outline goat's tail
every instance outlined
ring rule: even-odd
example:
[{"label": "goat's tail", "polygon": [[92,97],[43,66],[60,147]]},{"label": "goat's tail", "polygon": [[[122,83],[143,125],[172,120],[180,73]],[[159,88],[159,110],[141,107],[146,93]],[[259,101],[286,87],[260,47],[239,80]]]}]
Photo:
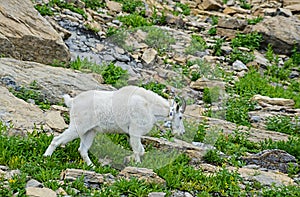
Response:
[{"label": "goat's tail", "polygon": [[72,105],[73,98],[71,98],[68,94],[64,94],[66,95],[63,95],[64,101],[66,106],[70,108]]}]

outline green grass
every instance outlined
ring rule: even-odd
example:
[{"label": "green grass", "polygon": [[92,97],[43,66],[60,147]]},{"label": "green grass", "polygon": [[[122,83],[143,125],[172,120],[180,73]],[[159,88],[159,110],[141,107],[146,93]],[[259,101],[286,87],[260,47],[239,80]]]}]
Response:
[{"label": "green grass", "polygon": [[50,103],[42,94],[40,90],[40,88],[37,82],[35,81],[32,82],[28,85],[30,86],[21,86],[20,88],[12,89],[14,88],[9,88],[9,91],[15,96],[27,102],[31,101],[30,100],[34,101],[34,105],[35,103],[40,108],[44,110],[49,109],[51,104]]}]

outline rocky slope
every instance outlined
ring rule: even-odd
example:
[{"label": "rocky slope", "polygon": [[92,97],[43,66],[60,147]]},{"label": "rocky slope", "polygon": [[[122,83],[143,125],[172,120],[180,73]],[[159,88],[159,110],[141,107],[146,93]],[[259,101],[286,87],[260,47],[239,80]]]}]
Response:
[{"label": "rocky slope", "polygon": [[[80,92],[91,89],[108,90],[116,89],[110,85],[105,84],[100,74],[69,69],[69,63],[79,58],[101,65],[112,62],[129,73],[128,84],[139,85],[154,82],[164,84],[189,101],[185,117],[187,122],[205,122],[212,130],[217,129],[223,131],[225,135],[233,133],[237,130],[248,133],[248,139],[254,143],[268,139],[273,141],[288,140],[288,134],[268,130],[267,126],[268,117],[289,116],[293,124],[299,129],[300,110],[297,98],[272,98],[267,95],[253,95],[247,102],[256,102],[254,108],[248,112],[246,118],[248,125],[241,127],[239,122],[229,121],[224,112],[228,98],[235,101],[237,95],[232,96],[228,90],[255,67],[260,73],[271,72],[276,61],[276,67],[290,70],[283,81],[272,81],[272,85],[288,89],[292,82],[299,86],[300,74],[299,63],[287,68],[285,62],[295,56],[294,48],[300,50],[300,3],[295,0],[278,0],[266,1],[262,0],[240,1],[199,0],[195,1],[158,1],[146,0],[137,8],[145,11],[143,16],[151,25],[136,27],[128,22],[141,19],[121,19],[129,14],[119,1],[107,1],[96,8],[87,6],[89,1],[71,0],[64,4],[50,4],[54,1],[25,0],[20,3],[16,0],[2,0],[0,4],[0,54],[4,57],[0,59],[0,89],[1,93],[0,120],[7,125],[13,125],[11,132],[24,134],[42,126],[46,132],[61,132],[67,125],[62,115],[68,110],[58,105],[61,101],[61,95],[67,93],[74,96]],[[248,165],[238,169],[239,174],[247,181],[257,181],[264,185],[295,185],[297,180],[287,176],[287,163],[298,165],[294,157],[283,151],[270,150],[256,155],[250,155],[245,159]],[[194,167],[203,169],[209,173],[218,171],[217,167],[203,164],[201,159],[208,148],[181,141],[170,142],[150,137],[144,139],[145,143],[151,142],[160,147],[170,147],[186,153],[195,161]],[[35,101],[19,99],[12,93],[26,87],[30,87],[34,84],[42,98],[52,106],[47,109],[41,109]],[[100,185],[109,178],[87,171],[78,171],[68,168],[61,179],[73,179],[84,174],[86,183]],[[157,182],[164,182],[154,172],[125,168],[118,176],[123,176],[152,177]],[[218,98],[212,103],[204,102],[206,88],[218,88]],[[254,42],[258,37],[249,38],[241,36],[242,40],[249,40],[243,46],[231,44],[240,35],[250,34],[255,32],[261,35],[261,40]],[[49,190],[41,191],[36,185],[27,189],[28,195],[37,195],[40,191],[49,194]],[[234,54],[250,54],[254,57],[247,61],[242,58],[232,58]],[[268,46],[272,46],[273,53],[278,55],[273,59],[268,57]],[[9,176],[12,170],[2,167],[0,172]],[[280,156],[284,159],[274,159],[274,155]],[[182,196],[179,191],[173,196]],[[197,78],[193,79],[193,73],[197,73]],[[211,117],[204,116],[210,111]],[[40,15],[34,6],[44,15]],[[229,170],[238,170],[228,166]],[[262,20],[253,24],[254,20]],[[187,66],[192,61],[193,65]]]}]

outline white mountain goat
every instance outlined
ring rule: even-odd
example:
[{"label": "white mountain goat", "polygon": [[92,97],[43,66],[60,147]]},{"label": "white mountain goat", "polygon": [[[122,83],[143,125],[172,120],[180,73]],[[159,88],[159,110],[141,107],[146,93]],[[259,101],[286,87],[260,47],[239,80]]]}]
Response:
[{"label": "white mountain goat", "polygon": [[68,95],[64,95],[65,104],[70,108],[70,123],[68,128],[61,134],[54,138],[44,154],[44,156],[51,156],[56,147],[62,144],[65,144],[79,137],[80,139],[80,146],[78,150],[85,162],[89,165],[93,165],[88,155],[88,151],[92,144],[95,136],[97,132],[108,133],[127,133],[130,137],[130,144],[134,152],[133,156],[136,162],[140,162],[140,158],[144,153],[144,149],[141,141],[141,137],[149,132],[158,120],[168,120],[172,129],[174,134],[183,134],[185,131],[182,118],[186,106],[185,102],[180,106],[172,100],[170,102],[153,92],[139,87],[131,86],[127,86],[115,91],[99,91],[93,90],[84,92],[73,98]]}]

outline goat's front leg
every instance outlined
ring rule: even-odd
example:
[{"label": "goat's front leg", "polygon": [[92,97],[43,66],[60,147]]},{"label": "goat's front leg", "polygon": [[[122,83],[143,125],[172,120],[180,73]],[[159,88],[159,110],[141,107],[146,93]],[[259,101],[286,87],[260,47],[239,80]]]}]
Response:
[{"label": "goat's front leg", "polygon": [[143,146],[141,142],[141,136],[130,135],[130,144],[132,148],[133,152],[133,155],[132,155],[134,158],[136,163],[140,163],[141,161],[140,156],[143,156],[145,151]]},{"label": "goat's front leg", "polygon": [[44,156],[51,156],[53,152],[59,145],[68,143],[68,142],[73,140],[77,138],[78,138],[78,133],[77,135],[75,128],[71,126],[68,126],[70,127],[63,132],[63,133],[58,136],[54,137],[51,143],[48,147],[44,154]]},{"label": "goat's front leg", "polygon": [[84,135],[80,137],[81,141],[80,142],[80,146],[78,150],[80,154],[83,159],[87,164],[87,165],[95,167],[94,166],[94,165],[91,161],[88,155],[88,151],[92,144],[96,133],[94,130],[89,130],[91,131],[87,131]]}]

